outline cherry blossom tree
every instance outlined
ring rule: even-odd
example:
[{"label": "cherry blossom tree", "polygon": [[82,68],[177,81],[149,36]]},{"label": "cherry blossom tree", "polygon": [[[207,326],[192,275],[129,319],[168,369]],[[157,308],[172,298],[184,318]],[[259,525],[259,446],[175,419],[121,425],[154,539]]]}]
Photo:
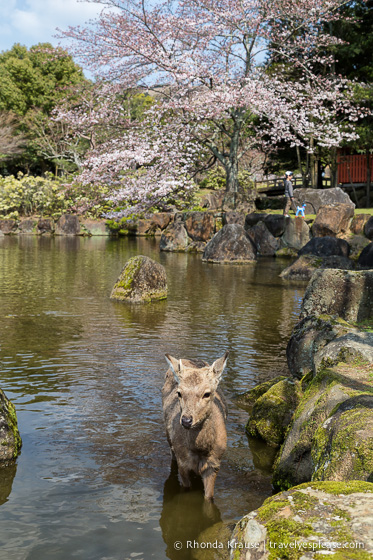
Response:
[{"label": "cherry blossom tree", "polygon": [[[358,111],[349,100],[347,81],[326,71],[333,61],[329,48],[341,40],[326,34],[327,23],[336,19],[344,0],[128,0],[90,0],[103,6],[100,17],[83,28],[70,28],[61,35],[72,40],[71,52],[106,84],[100,106],[87,117],[71,111],[62,115],[79,126],[91,127],[106,122],[115,132],[91,151],[80,179],[86,182],[105,181],[117,188],[117,201],[126,200],[138,209],[144,209],[171,195],[179,195],[193,188],[195,173],[203,166],[208,166],[217,161],[225,169],[227,191],[237,194],[239,160],[258,149],[265,151],[280,141],[286,141],[313,151],[315,143],[331,147],[354,137],[353,124],[358,117]],[[139,121],[130,121],[118,99],[119,93],[130,90],[150,92],[156,101]],[[280,66],[275,73],[265,61],[278,57],[297,70],[298,81],[287,80]],[[321,66],[326,70],[321,78],[317,69]]]}]

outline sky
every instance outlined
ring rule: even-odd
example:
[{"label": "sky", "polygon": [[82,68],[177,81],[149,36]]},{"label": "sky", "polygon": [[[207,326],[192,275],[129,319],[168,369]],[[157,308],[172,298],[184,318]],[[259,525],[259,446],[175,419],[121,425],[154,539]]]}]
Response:
[{"label": "sky", "polygon": [[52,36],[56,34],[56,28],[66,29],[70,25],[83,24],[90,19],[94,18],[100,13],[102,6],[77,0],[0,0],[0,52],[11,49],[15,42],[29,47],[41,42],[49,42],[56,46],[59,44],[59,40]]}]

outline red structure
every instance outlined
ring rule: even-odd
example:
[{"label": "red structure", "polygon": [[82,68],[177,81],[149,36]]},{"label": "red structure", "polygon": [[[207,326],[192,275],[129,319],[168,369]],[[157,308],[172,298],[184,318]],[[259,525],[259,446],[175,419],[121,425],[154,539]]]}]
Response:
[{"label": "red structure", "polygon": [[[339,153],[338,158],[338,172],[337,179],[338,183],[366,183],[367,179],[367,158],[365,154],[361,155],[354,155]],[[370,169],[373,170],[373,155],[370,155]]]}]

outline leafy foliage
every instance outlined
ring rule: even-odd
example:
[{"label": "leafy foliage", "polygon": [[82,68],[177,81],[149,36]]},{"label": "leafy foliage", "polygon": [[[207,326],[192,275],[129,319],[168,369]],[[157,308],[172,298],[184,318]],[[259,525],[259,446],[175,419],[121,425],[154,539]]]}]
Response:
[{"label": "leafy foliage", "polygon": [[108,194],[108,188],[97,186],[94,190],[85,188],[81,185],[77,185],[72,182],[68,184],[48,173],[43,177],[35,177],[19,173],[17,177],[12,176],[0,177],[0,217],[17,218],[21,216],[39,215],[57,218],[62,214],[68,212],[74,212],[91,217],[100,217],[102,213],[111,210],[111,205],[105,199]]}]

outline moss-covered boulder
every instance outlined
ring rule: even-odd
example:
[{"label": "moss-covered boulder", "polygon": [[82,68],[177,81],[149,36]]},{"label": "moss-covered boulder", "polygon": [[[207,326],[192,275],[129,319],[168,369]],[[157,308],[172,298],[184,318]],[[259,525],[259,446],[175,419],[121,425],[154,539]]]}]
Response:
[{"label": "moss-covered boulder", "polygon": [[373,364],[373,333],[355,329],[334,339],[321,350],[315,353],[313,361],[313,367],[315,374],[322,368],[334,366],[342,362],[347,364],[351,364],[358,368],[363,365]]},{"label": "moss-covered boulder", "polygon": [[281,381],[288,379],[284,376],[276,376],[276,377],[260,384],[249,390],[239,395],[236,400],[237,404],[242,408],[247,409],[251,409],[255,402],[274,385]]},{"label": "moss-covered boulder", "polygon": [[22,444],[21,438],[18,429],[17,418],[14,405],[9,400],[0,388],[0,467],[8,464],[16,458],[18,454]]},{"label": "moss-covered boulder", "polygon": [[237,523],[228,546],[231,551],[231,560],[276,560],[280,559],[303,560],[322,557],[326,554],[337,560],[367,560],[373,558],[373,541],[371,537],[373,530],[373,483],[353,481],[348,483],[340,482],[317,482],[298,486],[288,491],[267,499],[259,509],[248,514]]},{"label": "moss-covered boulder", "polygon": [[283,490],[295,485],[311,480],[317,467],[312,450],[318,447],[317,436],[318,429],[334,415],[339,405],[350,400],[351,408],[354,402],[349,399],[353,397],[372,396],[373,390],[371,375],[372,370],[371,366],[357,366],[343,363],[331,368],[321,370],[309,383],[295,412],[284,443],[275,463],[272,482],[277,489]]},{"label": "moss-covered boulder", "polygon": [[362,395],[354,396],[338,405],[334,413],[316,431],[312,448],[312,458],[314,466],[312,480],[362,480],[373,482],[373,395]]},{"label": "moss-covered boulder", "polygon": [[126,264],[113,288],[110,298],[116,300],[138,303],[166,299],[167,295],[167,280],[165,268],[161,265],[148,257],[144,256],[137,256],[130,259]]},{"label": "moss-covered boulder", "polygon": [[285,434],[295,410],[298,404],[302,393],[301,389],[300,382],[292,379],[283,379],[271,387],[261,396],[256,401],[254,405],[248,422],[246,426],[246,430],[249,435],[253,437],[259,437],[265,441],[269,446],[278,447],[284,440]]}]

